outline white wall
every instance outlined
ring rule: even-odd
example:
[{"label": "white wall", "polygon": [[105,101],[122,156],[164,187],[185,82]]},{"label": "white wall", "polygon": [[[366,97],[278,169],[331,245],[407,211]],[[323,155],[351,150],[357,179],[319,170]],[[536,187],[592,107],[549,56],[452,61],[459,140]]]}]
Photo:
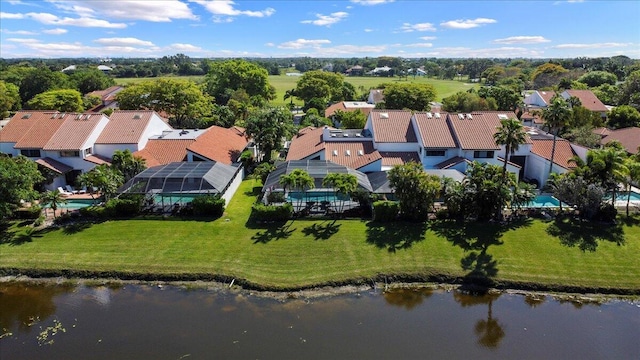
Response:
[{"label": "white wall", "polygon": [[236,174],[231,183],[225,192],[222,196],[223,199],[225,199],[225,205],[226,207],[229,203],[231,199],[239,187],[243,179],[242,175],[244,172],[241,166],[236,173]]},{"label": "white wall", "polygon": [[[426,149],[422,148],[422,153],[420,157],[422,164],[425,169],[434,169],[435,165],[440,163],[450,158],[457,156],[459,152],[458,149]],[[445,150],[445,156],[426,156],[426,150]]]},{"label": "white wall", "polygon": [[[539,156],[535,154],[531,153],[527,160],[525,171],[525,177],[529,179],[536,179],[540,185],[540,189],[545,185],[547,180],[549,176],[549,171],[550,161]],[[556,164],[554,164],[552,172],[556,173],[561,174],[568,172],[568,170]]]},{"label": "white wall", "polygon": [[376,150],[380,151],[395,152],[414,152],[418,153],[420,148],[419,144],[417,142],[409,143],[384,143],[374,142],[374,146]]},{"label": "white wall", "polygon": [[138,144],[95,144],[94,146],[93,153],[98,155],[105,156],[111,158],[115,150],[119,150],[123,151],[127,149],[132,152],[139,151]]},{"label": "white wall", "polygon": [[155,135],[161,135],[163,131],[168,130],[174,130],[155,113],[153,113],[147,126],[143,132],[138,142],[136,151],[144,149],[144,148],[151,137]]}]

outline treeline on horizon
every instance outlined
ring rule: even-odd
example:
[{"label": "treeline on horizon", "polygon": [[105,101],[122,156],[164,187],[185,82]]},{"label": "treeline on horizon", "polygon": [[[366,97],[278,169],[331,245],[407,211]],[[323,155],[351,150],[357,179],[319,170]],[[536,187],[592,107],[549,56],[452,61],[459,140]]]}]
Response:
[{"label": "treeline on horizon", "polygon": [[[486,71],[495,67],[497,72],[504,70],[506,76],[513,76],[508,72],[517,73],[523,77],[530,77],[536,68],[547,63],[558,65],[567,70],[575,72],[573,81],[586,72],[595,71],[605,71],[616,75],[618,81],[623,81],[627,74],[635,70],[640,70],[640,60],[621,55],[612,57],[540,58],[531,59],[525,58],[406,58],[383,56],[379,57],[325,58],[300,57],[280,58],[243,58],[265,68],[270,75],[283,75],[283,69],[294,69],[300,72],[315,70],[323,70],[343,74],[353,66],[362,66],[362,75],[376,68],[389,67],[390,71],[376,74],[377,76],[388,77],[410,75],[409,70],[419,68],[425,71],[428,77],[452,80],[456,78],[479,79],[492,75]],[[60,71],[71,65],[77,66],[77,70],[105,65],[112,67],[109,75],[115,78],[141,78],[167,76],[205,76],[216,62],[228,60],[228,58],[191,58],[183,53],[159,58],[62,58],[48,59],[34,58],[8,59],[0,58],[0,71],[14,65],[30,67],[46,66],[53,71]]]}]

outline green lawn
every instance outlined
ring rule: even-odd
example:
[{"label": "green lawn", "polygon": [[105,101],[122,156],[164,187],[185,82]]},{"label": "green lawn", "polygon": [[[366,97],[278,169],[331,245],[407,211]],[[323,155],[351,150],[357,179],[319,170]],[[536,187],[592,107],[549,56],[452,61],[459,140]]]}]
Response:
[{"label": "green lawn", "polygon": [[[435,88],[437,93],[437,102],[459,91],[465,91],[472,87],[479,88],[479,84],[470,84],[463,81],[453,80],[444,80],[421,77],[414,78],[410,77],[405,82],[426,83],[432,84]],[[276,88],[276,97],[271,103],[276,106],[283,106],[289,103],[290,100],[285,101],[283,98],[286,91],[295,88],[299,77],[282,75],[276,76],[271,75],[268,82]],[[377,87],[379,85],[386,82],[399,82],[398,78],[364,77],[346,77],[345,80],[355,86],[357,90],[362,86],[366,90]],[[115,80],[118,85],[127,85],[155,79],[156,78],[119,78]],[[172,79],[189,79],[198,83],[203,81],[204,76],[173,76]],[[302,101],[294,99],[294,103],[300,106],[304,105]]]},{"label": "green lawn", "polygon": [[230,204],[224,217],[214,221],[176,220],[122,220],[29,234],[15,225],[6,231],[0,240],[0,268],[38,269],[47,270],[108,271],[161,274],[203,273],[224,275],[272,288],[288,288],[374,277],[379,274],[424,277],[431,275],[463,276],[477,269],[501,281],[536,283],[549,286],[626,289],[638,293],[640,289],[640,228],[637,217],[629,224],[609,227],[584,225],[574,229],[570,225],[536,220],[520,223],[507,228],[488,224],[473,224],[466,226],[444,222],[433,222],[427,227],[402,223],[380,226],[362,220],[295,220],[282,225],[258,225],[248,222],[249,209],[255,198],[251,189],[258,183],[251,180],[244,182]]}]

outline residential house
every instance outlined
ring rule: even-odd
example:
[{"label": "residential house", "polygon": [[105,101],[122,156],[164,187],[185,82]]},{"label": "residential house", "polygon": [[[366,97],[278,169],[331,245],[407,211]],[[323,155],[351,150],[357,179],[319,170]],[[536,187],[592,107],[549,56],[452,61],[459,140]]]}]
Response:
[{"label": "residential house", "polygon": [[533,130],[528,132],[530,138],[532,143],[531,152],[527,162],[527,179],[534,180],[541,188],[547,182],[551,165],[551,155],[553,151],[553,165],[552,172],[561,174],[570,171],[576,167],[576,163],[570,160],[577,156],[585,161],[588,149],[579,145],[572,143],[565,139],[557,137],[554,151],[553,146],[553,135],[537,130]]},{"label": "residential house", "polygon": [[530,94],[525,96],[524,101],[525,105],[529,108],[544,108],[548,107],[551,103],[552,98],[556,95],[555,91],[541,91],[535,90]]},{"label": "residential house", "polygon": [[349,68],[345,71],[345,75],[350,76],[362,76],[364,71],[363,67],[359,65],[356,65]]},{"label": "residential house", "polygon": [[95,96],[100,97],[101,103],[88,111],[97,112],[107,109],[114,109],[114,110],[118,108],[118,104],[116,100],[116,94],[125,89],[121,86],[113,86],[106,89],[91,92],[85,95],[88,96]]},{"label": "residential house", "polygon": [[576,90],[570,89],[564,91],[560,94],[564,99],[568,99],[571,97],[575,97],[579,99],[583,107],[589,110],[598,113],[605,120],[607,116],[608,109],[597,97],[591,90]]},{"label": "residential house", "polygon": [[605,128],[594,129],[593,132],[597,134],[602,138],[600,142],[603,146],[612,141],[619,141],[629,154],[637,154],[640,150],[640,127],[627,127],[629,128],[624,128],[612,130]]},{"label": "residential house", "polygon": [[369,104],[373,104],[375,105],[379,103],[384,101],[383,89],[371,89],[368,96],[367,101]]},{"label": "residential house", "polygon": [[154,136],[160,135],[165,131],[169,131],[173,130],[171,126],[155,112],[151,110],[120,110],[114,112],[109,118],[110,120],[108,125],[102,132],[95,142],[94,153],[107,157],[111,157],[115,150],[122,150],[129,149],[132,153],[144,148],[149,140]]},{"label": "residential house", "polygon": [[23,155],[29,158],[58,175],[48,187],[53,188],[67,184],[74,184],[77,176],[81,173],[89,170],[99,163],[106,161],[105,157],[95,154],[94,142],[109,123],[109,119],[104,114],[92,113],[62,113],[55,111],[19,111],[0,133],[0,151],[13,156]]},{"label": "residential house", "polygon": [[332,118],[336,111],[340,110],[343,111],[352,111],[361,110],[367,117],[371,109],[375,108],[375,105],[360,101],[342,101],[333,104],[328,107],[325,111],[325,118]]}]

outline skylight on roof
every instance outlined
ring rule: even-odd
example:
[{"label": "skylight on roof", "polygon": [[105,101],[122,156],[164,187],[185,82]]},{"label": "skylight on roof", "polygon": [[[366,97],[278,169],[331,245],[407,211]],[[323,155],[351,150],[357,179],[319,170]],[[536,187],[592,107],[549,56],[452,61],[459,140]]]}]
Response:
[{"label": "skylight on roof", "polygon": [[498,118],[501,120],[505,120],[509,118],[508,117],[506,114],[498,114]]},{"label": "skylight on roof", "polygon": [[389,118],[389,114],[387,113],[380,113],[380,118],[383,119],[387,119]]}]

